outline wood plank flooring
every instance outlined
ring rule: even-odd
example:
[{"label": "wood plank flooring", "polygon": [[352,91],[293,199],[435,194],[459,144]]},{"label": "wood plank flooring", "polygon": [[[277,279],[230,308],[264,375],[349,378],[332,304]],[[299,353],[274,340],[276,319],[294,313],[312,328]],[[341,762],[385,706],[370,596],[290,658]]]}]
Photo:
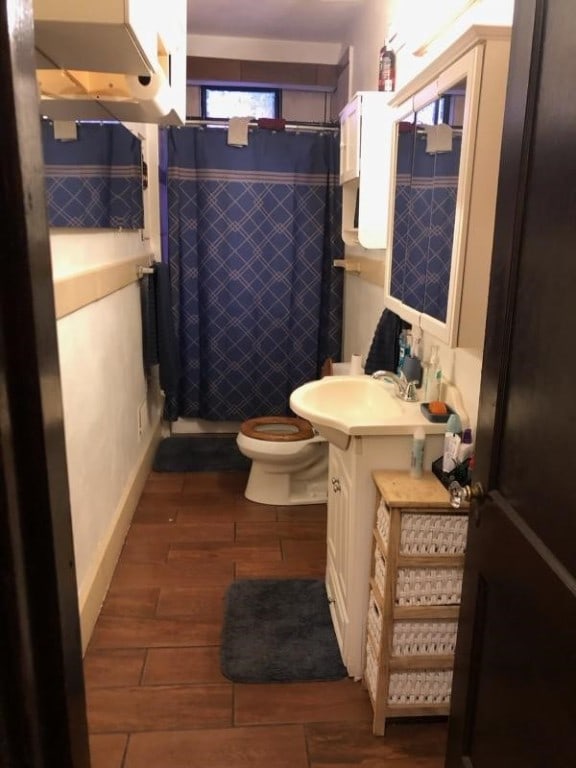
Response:
[{"label": "wood plank flooring", "polygon": [[219,671],[219,649],[224,593],[236,578],[323,578],[325,573],[326,505],[283,507],[258,505],[243,498],[246,473],[150,474],[84,660],[92,768],[354,768],[443,768],[447,727],[445,722],[403,721],[388,724],[385,738],[371,735],[372,710],[364,687],[350,679],[333,682],[254,685],[230,683]]}]

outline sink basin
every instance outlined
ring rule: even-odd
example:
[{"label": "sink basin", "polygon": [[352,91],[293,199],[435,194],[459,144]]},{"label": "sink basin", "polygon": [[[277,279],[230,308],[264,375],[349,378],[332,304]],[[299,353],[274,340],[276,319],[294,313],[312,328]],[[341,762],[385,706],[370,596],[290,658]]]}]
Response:
[{"label": "sink basin", "polygon": [[428,422],[421,413],[419,403],[405,402],[396,397],[393,384],[376,380],[366,375],[349,376],[329,376],[306,384],[293,391],[290,400],[290,407],[295,413],[311,422],[320,434],[343,449],[347,447],[351,435],[410,434],[415,426],[424,426],[428,432],[442,431],[444,424],[439,426]]}]

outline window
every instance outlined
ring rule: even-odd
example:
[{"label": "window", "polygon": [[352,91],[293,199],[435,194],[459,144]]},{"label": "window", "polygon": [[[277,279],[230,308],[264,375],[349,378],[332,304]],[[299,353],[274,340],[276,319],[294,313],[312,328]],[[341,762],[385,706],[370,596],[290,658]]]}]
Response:
[{"label": "window", "polygon": [[256,119],[261,117],[276,118],[281,116],[280,101],[280,91],[275,89],[203,86],[201,90],[202,100],[202,118],[225,118],[245,116],[249,116]]}]

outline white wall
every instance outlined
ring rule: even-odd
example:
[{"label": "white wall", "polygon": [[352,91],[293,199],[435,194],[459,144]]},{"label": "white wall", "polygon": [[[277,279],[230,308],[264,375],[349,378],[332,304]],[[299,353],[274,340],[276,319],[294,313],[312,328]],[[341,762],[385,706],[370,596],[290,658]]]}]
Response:
[{"label": "white wall", "polygon": [[[153,422],[158,416],[156,404],[147,404],[147,385],[143,374],[139,290],[137,284],[132,284],[59,320],[57,325],[63,397],[66,444],[77,576],[81,604],[87,594],[119,513],[119,506],[127,490],[127,486],[147,447]],[[142,435],[138,435],[138,407],[145,402],[146,428]]]},{"label": "white wall", "polygon": [[[59,319],[57,325],[67,457],[76,566],[81,611],[90,598],[98,604],[99,596],[92,594],[113,535],[159,423],[161,400],[157,383],[146,384],[142,361],[142,332],[138,283],[132,284]],[[143,148],[148,165],[150,181],[145,204],[145,233],[96,230],[50,230],[50,240],[54,280],[83,274],[97,267],[154,253],[158,255],[159,227],[157,176],[157,128],[138,126],[147,137]],[[138,410],[144,402],[144,431],[138,435]],[[83,639],[85,645],[91,621],[83,625]]]},{"label": "white wall", "polygon": [[[348,39],[344,43],[352,47],[351,93],[362,90],[375,90],[377,86],[377,73],[378,53],[391,28],[395,28],[401,40],[414,41],[415,21],[424,18],[424,12],[434,5],[427,0],[395,0],[388,15],[382,0],[366,0]],[[360,279],[356,276],[347,274],[345,294],[345,321],[343,358],[348,359],[352,351],[367,355],[378,319],[385,306],[384,290]],[[397,89],[404,85],[430,62],[431,58],[448,45],[461,29],[472,22],[481,23],[511,24],[513,0],[479,0],[462,19],[447,29],[430,54],[419,58],[413,56],[408,42],[397,52]],[[480,351],[450,348],[440,343],[440,355],[444,373],[459,389],[472,426],[476,425],[482,361]],[[439,342],[428,334],[424,338],[424,352],[426,357],[431,345]],[[422,34],[431,34],[433,23],[427,15]]]}]

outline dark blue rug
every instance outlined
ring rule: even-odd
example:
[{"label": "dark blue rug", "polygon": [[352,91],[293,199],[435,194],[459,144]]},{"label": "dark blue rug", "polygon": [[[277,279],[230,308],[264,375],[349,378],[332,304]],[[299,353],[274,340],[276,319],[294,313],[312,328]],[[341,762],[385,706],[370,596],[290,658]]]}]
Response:
[{"label": "dark blue rug", "polygon": [[333,627],[324,581],[311,579],[247,579],[234,582],[227,591],[221,649],[221,672],[233,682],[254,683],[339,680],[347,676]]},{"label": "dark blue rug", "polygon": [[251,461],[238,450],[235,436],[175,436],[164,439],[160,443],[153,464],[154,472],[185,472],[250,470]]}]

